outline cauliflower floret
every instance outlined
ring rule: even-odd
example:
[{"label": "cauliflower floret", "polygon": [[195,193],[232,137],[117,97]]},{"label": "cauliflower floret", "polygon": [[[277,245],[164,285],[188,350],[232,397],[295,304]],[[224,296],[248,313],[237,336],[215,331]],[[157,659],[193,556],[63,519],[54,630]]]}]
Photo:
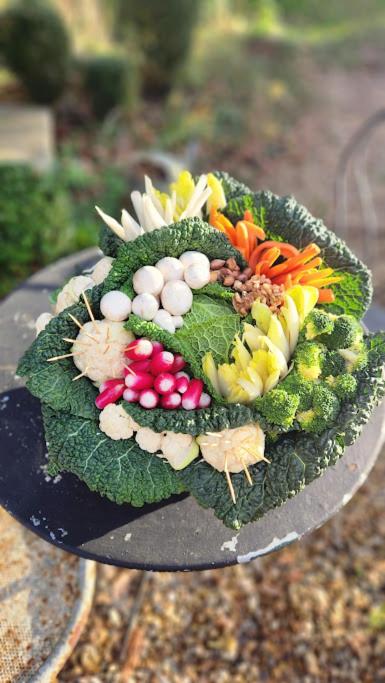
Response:
[{"label": "cauliflower floret", "polygon": [[100,430],[113,440],[128,439],[132,437],[135,430],[139,428],[135,422],[127,413],[121,405],[109,404],[101,411],[99,418],[99,424]]},{"label": "cauliflower floret", "polygon": [[138,444],[142,449],[150,453],[155,453],[158,451],[160,451],[163,433],[158,433],[154,431],[149,428],[138,428],[138,430],[135,437]]},{"label": "cauliflower floret", "polygon": [[95,284],[98,285],[102,283],[106,278],[111,270],[114,259],[111,257],[105,256],[98,261],[95,265],[92,271],[91,276]]},{"label": "cauliflower floret", "polygon": [[78,302],[82,292],[93,287],[95,283],[91,277],[81,275],[71,278],[69,281],[63,288],[58,295],[55,307],[55,315],[59,314],[65,309]]},{"label": "cauliflower floret", "polygon": [[161,442],[161,452],[173,469],[178,470],[182,469],[188,465],[199,453],[199,449],[195,439],[191,435],[179,433],[165,432],[163,435]]},{"label": "cauliflower floret", "polygon": [[53,315],[52,314],[48,312],[44,312],[39,315],[35,322],[36,336],[37,336],[45,329],[49,322],[53,319]]},{"label": "cauliflower floret", "polygon": [[96,320],[84,324],[77,337],[72,347],[72,351],[76,354],[73,359],[76,366],[87,377],[98,385],[108,379],[123,377],[123,373],[126,362],[124,351],[128,344],[134,340],[134,335],[124,329],[123,323],[104,320]]},{"label": "cauliflower floret", "polygon": [[229,472],[234,473],[238,473],[246,466],[252,465],[264,459],[265,434],[257,424],[250,424],[234,429],[226,429],[220,432],[216,433],[203,434],[196,438],[200,447],[202,456],[211,466],[221,472],[225,470],[225,464]]}]

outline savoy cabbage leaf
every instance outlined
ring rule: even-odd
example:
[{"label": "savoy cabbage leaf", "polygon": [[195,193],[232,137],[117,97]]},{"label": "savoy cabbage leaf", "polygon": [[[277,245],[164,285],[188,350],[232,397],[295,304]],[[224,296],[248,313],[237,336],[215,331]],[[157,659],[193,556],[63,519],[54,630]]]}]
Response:
[{"label": "savoy cabbage leaf", "polygon": [[353,314],[358,320],[362,317],[370,305],[372,294],[372,286],[370,270],[352,253],[344,241],[337,237],[334,233],[327,229],[322,220],[314,218],[307,209],[290,196],[280,197],[268,191],[246,194],[230,201],[223,212],[234,222],[240,219],[246,209],[250,210],[258,222],[263,211],[263,226],[268,239],[274,239],[278,236],[285,241],[289,242],[298,248],[302,248],[313,241],[321,248],[321,255],[327,265],[335,269],[336,274],[343,274],[343,280],[332,287],[336,297],[335,303],[325,306],[328,311],[339,314],[344,313]]},{"label": "savoy cabbage leaf", "polygon": [[64,338],[76,338],[79,330],[77,326],[69,316],[70,313],[77,318],[81,324],[89,320],[88,312],[84,304],[79,304],[70,307],[52,319],[31,345],[20,361],[17,372],[21,376],[26,378],[26,386],[33,395],[56,410],[63,410],[78,416],[86,418],[96,417],[98,413],[95,403],[97,391],[89,379],[83,377],[73,383],[73,378],[80,373],[70,357],[58,361],[48,362],[49,358],[63,355],[70,352],[71,344],[65,341]]},{"label": "savoy cabbage leaf", "polygon": [[359,436],[363,427],[369,420],[375,407],[385,395],[385,381],[383,373],[385,358],[385,333],[367,336],[366,341],[369,351],[369,361],[367,366],[357,374],[358,388],[356,397],[344,403],[335,425],[317,436],[302,432],[294,432],[280,437],[276,442],[269,445],[265,456],[270,460],[270,464],[263,462],[249,468],[254,484],[249,486],[243,473],[232,475],[232,481],[238,501],[233,505],[224,474],[215,470],[203,461],[194,462],[179,473],[186,487],[203,507],[213,508],[214,512],[227,526],[238,529],[244,524],[259,519],[270,509],[280,506],[321,474],[329,466],[334,464],[343,454],[345,447],[352,444]]},{"label": "savoy cabbage leaf", "polygon": [[55,411],[43,404],[42,409],[47,443],[49,452],[51,472],[65,471],[70,472],[86,483],[89,488],[117,503],[129,503],[136,508],[148,503],[158,502],[184,490],[184,485],[169,464],[157,456],[142,450],[133,438],[125,440],[112,441],[107,435],[100,431],[97,420],[90,420],[59,411]]}]

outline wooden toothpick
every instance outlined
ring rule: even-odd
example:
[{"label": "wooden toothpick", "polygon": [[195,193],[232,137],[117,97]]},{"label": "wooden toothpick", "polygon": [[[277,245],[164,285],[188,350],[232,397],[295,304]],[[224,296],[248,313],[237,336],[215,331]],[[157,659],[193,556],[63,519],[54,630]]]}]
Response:
[{"label": "wooden toothpick", "polygon": [[228,458],[228,454],[226,453],[225,457],[225,461],[224,468],[226,476],[227,482],[229,488],[233,503],[236,504],[236,498],[234,488],[232,483],[230,474],[228,468],[228,464],[227,460]]},{"label": "wooden toothpick", "polygon": [[94,316],[89,302],[87,297],[85,293],[85,291],[83,291],[82,294],[83,299],[87,309],[88,313],[93,324],[93,326],[96,332],[98,332],[98,330]]},{"label": "wooden toothpick", "polygon": [[47,358],[47,362],[52,362],[67,358],[76,356],[81,355],[85,352],[83,351],[79,351],[81,352],[75,352],[61,355],[49,358],[48,360]]}]

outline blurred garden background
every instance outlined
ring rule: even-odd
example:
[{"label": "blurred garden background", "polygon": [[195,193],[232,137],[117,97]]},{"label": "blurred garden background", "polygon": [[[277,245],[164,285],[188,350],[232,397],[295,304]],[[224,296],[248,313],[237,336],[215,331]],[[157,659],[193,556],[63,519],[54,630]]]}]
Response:
[{"label": "blurred garden background", "polygon": [[[35,270],[61,256],[96,244],[100,222],[94,210],[95,202],[114,217],[128,204],[131,190],[141,186],[144,171],[151,174],[160,185],[181,165],[197,173],[217,168],[226,170],[256,189],[267,188],[282,194],[292,194],[345,236],[362,257],[370,243],[378,301],[385,303],[384,235],[381,221],[385,208],[385,131],[376,132],[368,149],[358,149],[360,165],[352,168],[346,200],[342,207],[344,228],[338,224],[334,191],[344,149],[364,121],[385,108],[385,0],[71,0],[0,0],[0,299]],[[188,576],[148,576],[108,567],[100,568],[96,602],[87,629],[59,680],[83,683],[260,683],[385,682],[385,497],[382,484],[385,466],[380,458],[376,474],[338,518],[300,544],[250,565]],[[138,614],[133,628],[130,607]]]}]

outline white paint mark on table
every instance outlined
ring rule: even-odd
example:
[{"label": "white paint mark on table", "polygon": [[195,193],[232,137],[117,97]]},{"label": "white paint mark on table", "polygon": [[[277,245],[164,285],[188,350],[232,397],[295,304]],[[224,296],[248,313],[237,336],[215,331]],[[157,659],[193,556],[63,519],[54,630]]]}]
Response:
[{"label": "white paint mark on table", "polygon": [[127,533],[124,537],[124,541],[127,542],[131,540],[132,534],[133,533]]},{"label": "white paint mark on table", "polygon": [[39,518],[38,518],[33,515],[30,518],[30,520],[35,527],[39,526],[41,522]]},{"label": "white paint mark on table", "polygon": [[226,541],[222,544],[221,549],[222,552],[226,550],[232,552],[236,552],[236,547],[238,542],[238,538],[239,534],[237,534],[231,538],[231,540]]},{"label": "white paint mark on table", "polygon": [[300,535],[296,532],[290,532],[282,538],[274,537],[270,544],[258,550],[250,552],[244,555],[237,555],[237,562],[242,564],[247,563],[260,556],[262,556],[279,549],[279,548],[292,542],[299,539]]}]

